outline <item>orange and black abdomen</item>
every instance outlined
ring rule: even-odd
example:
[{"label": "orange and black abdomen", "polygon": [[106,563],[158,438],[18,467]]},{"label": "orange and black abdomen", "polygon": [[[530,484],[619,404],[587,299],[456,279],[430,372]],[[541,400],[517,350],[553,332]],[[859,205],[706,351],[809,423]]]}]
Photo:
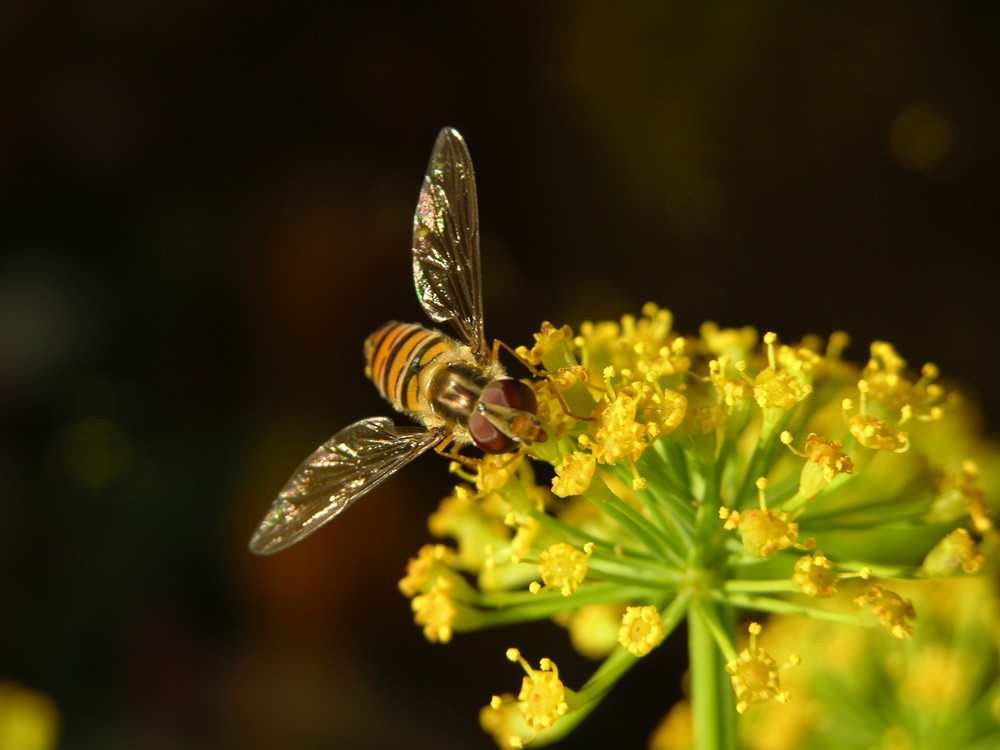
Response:
[{"label": "orange and black abdomen", "polygon": [[421,372],[428,366],[437,362],[449,362],[461,359],[451,340],[442,334],[418,325],[392,322],[386,325],[370,336],[365,343],[366,371],[384,397],[399,409],[408,412],[426,412],[430,407],[419,386]]}]

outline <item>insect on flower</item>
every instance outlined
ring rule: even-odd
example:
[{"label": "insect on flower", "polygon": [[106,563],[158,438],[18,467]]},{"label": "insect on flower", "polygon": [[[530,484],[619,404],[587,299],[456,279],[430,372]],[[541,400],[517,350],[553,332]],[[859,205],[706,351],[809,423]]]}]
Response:
[{"label": "insect on flower", "polygon": [[297,468],[272,504],[248,545],[253,553],[268,554],[282,550],[308,536],[422,453],[433,447],[441,454],[451,444],[474,444],[490,455],[510,452],[523,445],[547,439],[535,415],[537,404],[532,388],[507,376],[497,357],[500,341],[489,347],[484,336],[476,189],[471,159],[462,136],[455,129],[443,128],[436,139],[415,211],[413,237],[413,270],[418,299],[431,320],[451,323],[459,340],[419,325],[390,322],[365,341],[366,372],[389,403],[424,427],[397,426],[387,417],[366,418],[341,430],[318,448]]}]

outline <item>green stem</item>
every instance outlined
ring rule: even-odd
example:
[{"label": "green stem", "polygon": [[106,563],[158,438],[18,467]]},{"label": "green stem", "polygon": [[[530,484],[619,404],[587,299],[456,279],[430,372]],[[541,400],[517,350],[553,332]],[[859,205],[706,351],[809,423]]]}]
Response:
[{"label": "green stem", "polygon": [[477,611],[486,626],[511,621],[517,622],[548,617],[562,611],[600,603],[627,601],[648,597],[653,588],[640,586],[623,586],[617,583],[594,583],[581,586],[569,598],[556,591],[545,591],[535,594],[525,591],[494,593],[480,593],[468,603],[478,608],[488,608],[493,611]]},{"label": "green stem", "polygon": [[855,613],[829,610],[798,604],[785,600],[768,597],[726,592],[724,598],[726,603],[732,606],[775,614],[807,616],[814,619],[844,624],[863,625]]},{"label": "green stem", "polygon": [[716,610],[711,603],[701,600],[691,605],[687,616],[691,683],[691,698],[693,725],[693,749],[698,750],[736,750],[737,745],[734,700],[728,677],[725,671],[725,660],[712,631],[719,626]]},{"label": "green stem", "polygon": [[614,494],[600,477],[595,475],[590,486],[582,496],[597,506],[611,517],[624,529],[637,539],[644,543],[650,552],[663,561],[673,561],[676,565],[682,562],[674,550],[669,547],[669,541],[661,536],[658,529]]},{"label": "green stem", "polygon": [[635,559],[652,562],[652,556],[645,553],[634,547],[617,542],[613,543],[579,530],[557,519],[548,513],[543,511],[533,510],[529,511],[529,515],[544,526],[563,535],[567,540],[579,542],[581,547],[585,542],[593,542],[598,549],[612,551],[617,547],[621,548],[622,552],[631,559]]},{"label": "green stem", "polygon": [[792,579],[737,579],[726,581],[723,585],[725,592],[755,593],[786,593],[800,590]]}]

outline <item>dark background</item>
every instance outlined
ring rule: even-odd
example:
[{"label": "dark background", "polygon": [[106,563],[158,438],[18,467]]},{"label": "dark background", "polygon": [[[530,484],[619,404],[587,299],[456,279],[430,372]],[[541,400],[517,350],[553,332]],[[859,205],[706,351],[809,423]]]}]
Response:
[{"label": "dark background", "polygon": [[[60,707],[65,748],[265,748],[490,747],[475,718],[494,692],[517,689],[521,677],[502,652],[517,644],[531,661],[553,656],[572,687],[593,668],[569,655],[564,633],[548,625],[460,636],[449,646],[426,644],[396,586],[406,559],[430,538],[424,519],[451,484],[442,461],[429,456],[308,542],[270,559],[250,556],[245,542],[284,479],[314,446],[351,420],[389,412],[362,374],[361,342],[387,319],[424,320],[412,290],[408,251],[412,211],[433,139],[442,125],[459,127],[470,145],[478,175],[489,335],[524,344],[545,318],[559,324],[635,312],[648,299],[674,310],[680,331],[694,332],[703,320],[777,331],[784,341],[843,328],[855,337],[849,355],[862,360],[871,339],[890,339],[915,367],[930,359],[967,382],[996,429],[998,91],[1000,5],[970,3],[708,4],[614,3],[372,3],[347,11],[325,4],[175,0],[60,2],[3,1],[0,13],[0,676],[49,693]],[[676,638],[638,666],[565,747],[640,747],[676,694],[684,653]]]}]

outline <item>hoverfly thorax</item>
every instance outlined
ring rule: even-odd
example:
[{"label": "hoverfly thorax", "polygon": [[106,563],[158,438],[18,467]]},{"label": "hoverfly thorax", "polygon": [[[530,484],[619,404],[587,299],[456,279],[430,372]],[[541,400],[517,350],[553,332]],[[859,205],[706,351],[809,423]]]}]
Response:
[{"label": "hoverfly thorax", "polygon": [[469,419],[472,415],[480,398],[483,388],[490,381],[479,368],[466,362],[448,362],[427,366],[420,374],[419,387],[425,392],[430,410],[436,415],[456,425],[467,427]]}]

